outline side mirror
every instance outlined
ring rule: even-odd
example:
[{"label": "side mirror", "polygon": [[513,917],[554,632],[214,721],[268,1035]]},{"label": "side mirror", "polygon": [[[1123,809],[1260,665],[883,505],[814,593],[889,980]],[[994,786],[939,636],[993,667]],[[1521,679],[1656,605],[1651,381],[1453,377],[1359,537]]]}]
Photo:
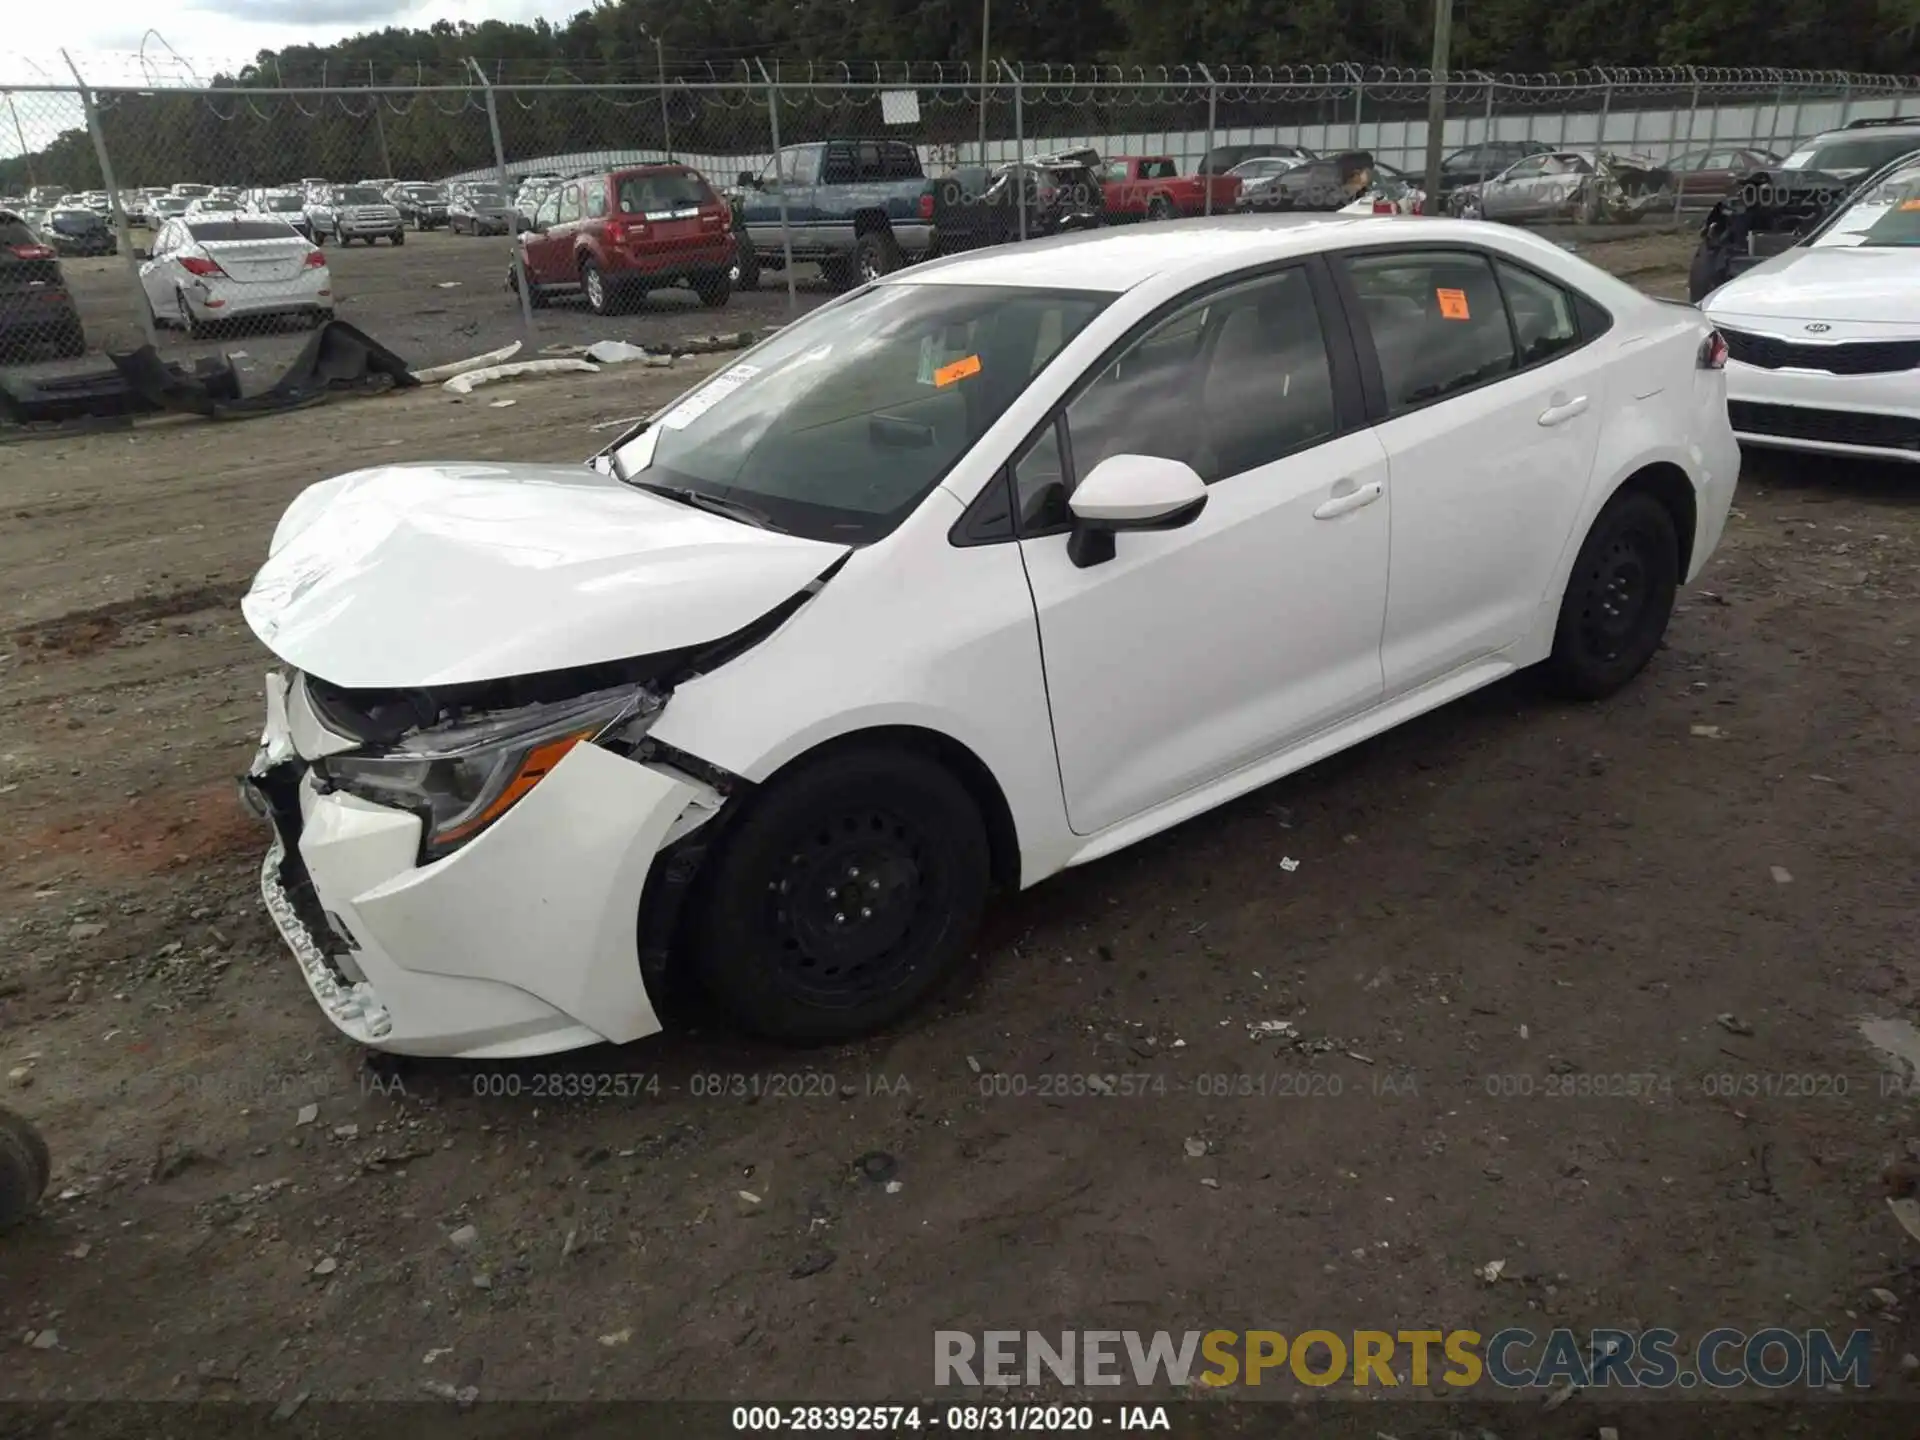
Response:
[{"label": "side mirror", "polygon": [[1068,503],[1074,521],[1066,553],[1077,567],[1086,568],[1113,558],[1115,551],[1114,535],[1121,531],[1167,530],[1181,528],[1197,519],[1208,501],[1206,486],[1195,471],[1185,463],[1157,456],[1118,454],[1099,462],[1073,492]]},{"label": "side mirror", "polygon": [[756,177],[751,172],[742,171],[737,174],[737,183],[739,187],[745,189],[758,188]]}]

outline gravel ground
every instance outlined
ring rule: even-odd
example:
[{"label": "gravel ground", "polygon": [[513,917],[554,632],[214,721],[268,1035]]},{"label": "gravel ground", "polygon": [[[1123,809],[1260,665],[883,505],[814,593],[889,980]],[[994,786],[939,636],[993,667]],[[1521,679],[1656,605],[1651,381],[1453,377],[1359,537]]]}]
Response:
[{"label": "gravel ground", "polygon": [[[1879,1170],[1920,1132],[1859,1018],[1909,1018],[1919,997],[1914,666],[1920,527],[1909,476],[1802,460],[1753,460],[1722,548],[1646,675],[1608,704],[1569,708],[1510,681],[1001,906],[971,966],[915,1021],[868,1043],[804,1054],[757,1047],[704,1022],[636,1045],[517,1065],[375,1064],[327,1027],[256,903],[261,833],[231,794],[259,732],[262,653],[234,606],[283,504],[315,478],[381,459],[578,457],[605,438],[590,427],[659,405],[713,362],[524,383],[457,404],[438,391],[397,393],[231,426],[177,420],[0,448],[9,521],[0,537],[10,634],[0,653],[0,1096],[45,1126],[58,1171],[43,1215],[0,1243],[0,1397],[419,1399],[472,1386],[482,1398],[897,1398],[929,1390],[933,1329],[1545,1325],[1871,1325],[1879,1388],[1900,1390],[1917,1272],[1879,1197]],[[424,361],[513,338],[511,303],[484,284],[499,247],[444,238],[346,257],[342,277],[444,255],[449,298],[411,283],[381,320],[370,280],[345,313]],[[1606,264],[1670,292],[1685,254],[1652,235],[1593,250]],[[555,339],[685,324],[667,313],[606,322],[554,313]],[[1585,1436],[1629,1406],[1588,1395],[1552,1419]],[[1109,1090],[1048,1077],[1131,1077]]]}]

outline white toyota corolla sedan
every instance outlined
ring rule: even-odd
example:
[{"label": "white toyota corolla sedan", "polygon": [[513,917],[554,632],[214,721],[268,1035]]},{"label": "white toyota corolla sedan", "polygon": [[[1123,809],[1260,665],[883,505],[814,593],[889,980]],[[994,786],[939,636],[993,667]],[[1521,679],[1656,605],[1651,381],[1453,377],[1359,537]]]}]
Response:
[{"label": "white toyota corolla sedan", "polygon": [[261,878],[267,904],[328,1017],[352,1038],[391,1051],[488,1059],[655,1033],[660,982],[684,966],[750,1030],[800,1042],[853,1036],[898,1018],[966,954],[987,897],[1108,854],[1524,667],[1540,664],[1564,693],[1596,699],[1629,682],[1659,646],[1680,582],[1698,573],[1720,539],[1740,464],[1726,409],[1722,345],[1697,309],[1650,300],[1548,242],[1502,227],[1435,219],[1249,217],[1094,232],[921,263],[833,301],[779,332],[586,464],[431,463],[371,468],[311,486],[285,512],[243,613],[284,667],[269,676],[264,740],[243,789],[276,830]]},{"label": "white toyota corolla sedan", "polygon": [[1732,424],[1742,441],[1770,447],[1920,463],[1920,155],[1919,151],[1887,166],[1864,182],[1845,205],[1798,244],[1738,275],[1700,302],[1729,345],[1728,388]]}]

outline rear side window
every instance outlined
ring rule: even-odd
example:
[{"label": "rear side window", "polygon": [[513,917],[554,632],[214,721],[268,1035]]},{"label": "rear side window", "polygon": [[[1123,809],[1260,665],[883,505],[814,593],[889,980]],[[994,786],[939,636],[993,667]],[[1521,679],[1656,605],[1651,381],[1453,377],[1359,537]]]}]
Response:
[{"label": "rear side window", "polygon": [[1378,356],[1389,414],[1401,414],[1489,381],[1515,368],[1515,346],[1490,260],[1475,254],[1435,251],[1352,256],[1342,258]]},{"label": "rear side window", "polygon": [[1170,159],[1157,159],[1142,164],[1140,177],[1152,180],[1176,178],[1176,168],[1174,162]]},{"label": "rear side window", "polygon": [[0,247],[34,246],[40,243],[28,226],[22,220],[9,216],[0,219]]},{"label": "rear side window", "polygon": [[619,206],[622,213],[645,215],[700,207],[713,199],[712,192],[698,176],[688,172],[669,172],[660,174],[626,177],[619,184]]},{"label": "rear side window", "polygon": [[1515,337],[1518,343],[1518,363],[1522,368],[1549,360],[1580,345],[1580,331],[1574,298],[1566,291],[1534,273],[1501,261],[1495,264],[1512,319]]},{"label": "rear side window", "polygon": [[211,221],[191,223],[188,228],[194,240],[200,242],[216,242],[285,239],[294,234],[291,226],[284,222],[265,219],[255,220]]},{"label": "rear side window", "polygon": [[921,178],[923,174],[918,154],[911,146],[896,142],[885,145],[882,161],[884,179],[906,179]]},{"label": "rear side window", "polygon": [[601,183],[595,182],[586,190],[586,213],[589,218],[599,218],[607,215],[608,207],[605,188]]}]

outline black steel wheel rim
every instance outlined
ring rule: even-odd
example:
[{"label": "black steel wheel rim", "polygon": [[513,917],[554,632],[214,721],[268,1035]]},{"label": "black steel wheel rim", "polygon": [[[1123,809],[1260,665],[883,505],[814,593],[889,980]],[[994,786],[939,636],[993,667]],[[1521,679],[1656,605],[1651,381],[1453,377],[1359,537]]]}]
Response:
[{"label": "black steel wheel rim", "polygon": [[795,834],[767,886],[766,919],[776,962],[787,984],[810,999],[826,1003],[856,1003],[889,992],[910,977],[941,927],[952,877],[932,833],[912,817],[885,806],[868,805],[838,812]]},{"label": "black steel wheel rim", "polygon": [[1649,612],[1655,570],[1651,562],[1651,539],[1636,530],[1625,530],[1614,535],[1588,565],[1582,592],[1579,631],[1584,649],[1597,661],[1613,662],[1632,649],[1643,628]]}]

